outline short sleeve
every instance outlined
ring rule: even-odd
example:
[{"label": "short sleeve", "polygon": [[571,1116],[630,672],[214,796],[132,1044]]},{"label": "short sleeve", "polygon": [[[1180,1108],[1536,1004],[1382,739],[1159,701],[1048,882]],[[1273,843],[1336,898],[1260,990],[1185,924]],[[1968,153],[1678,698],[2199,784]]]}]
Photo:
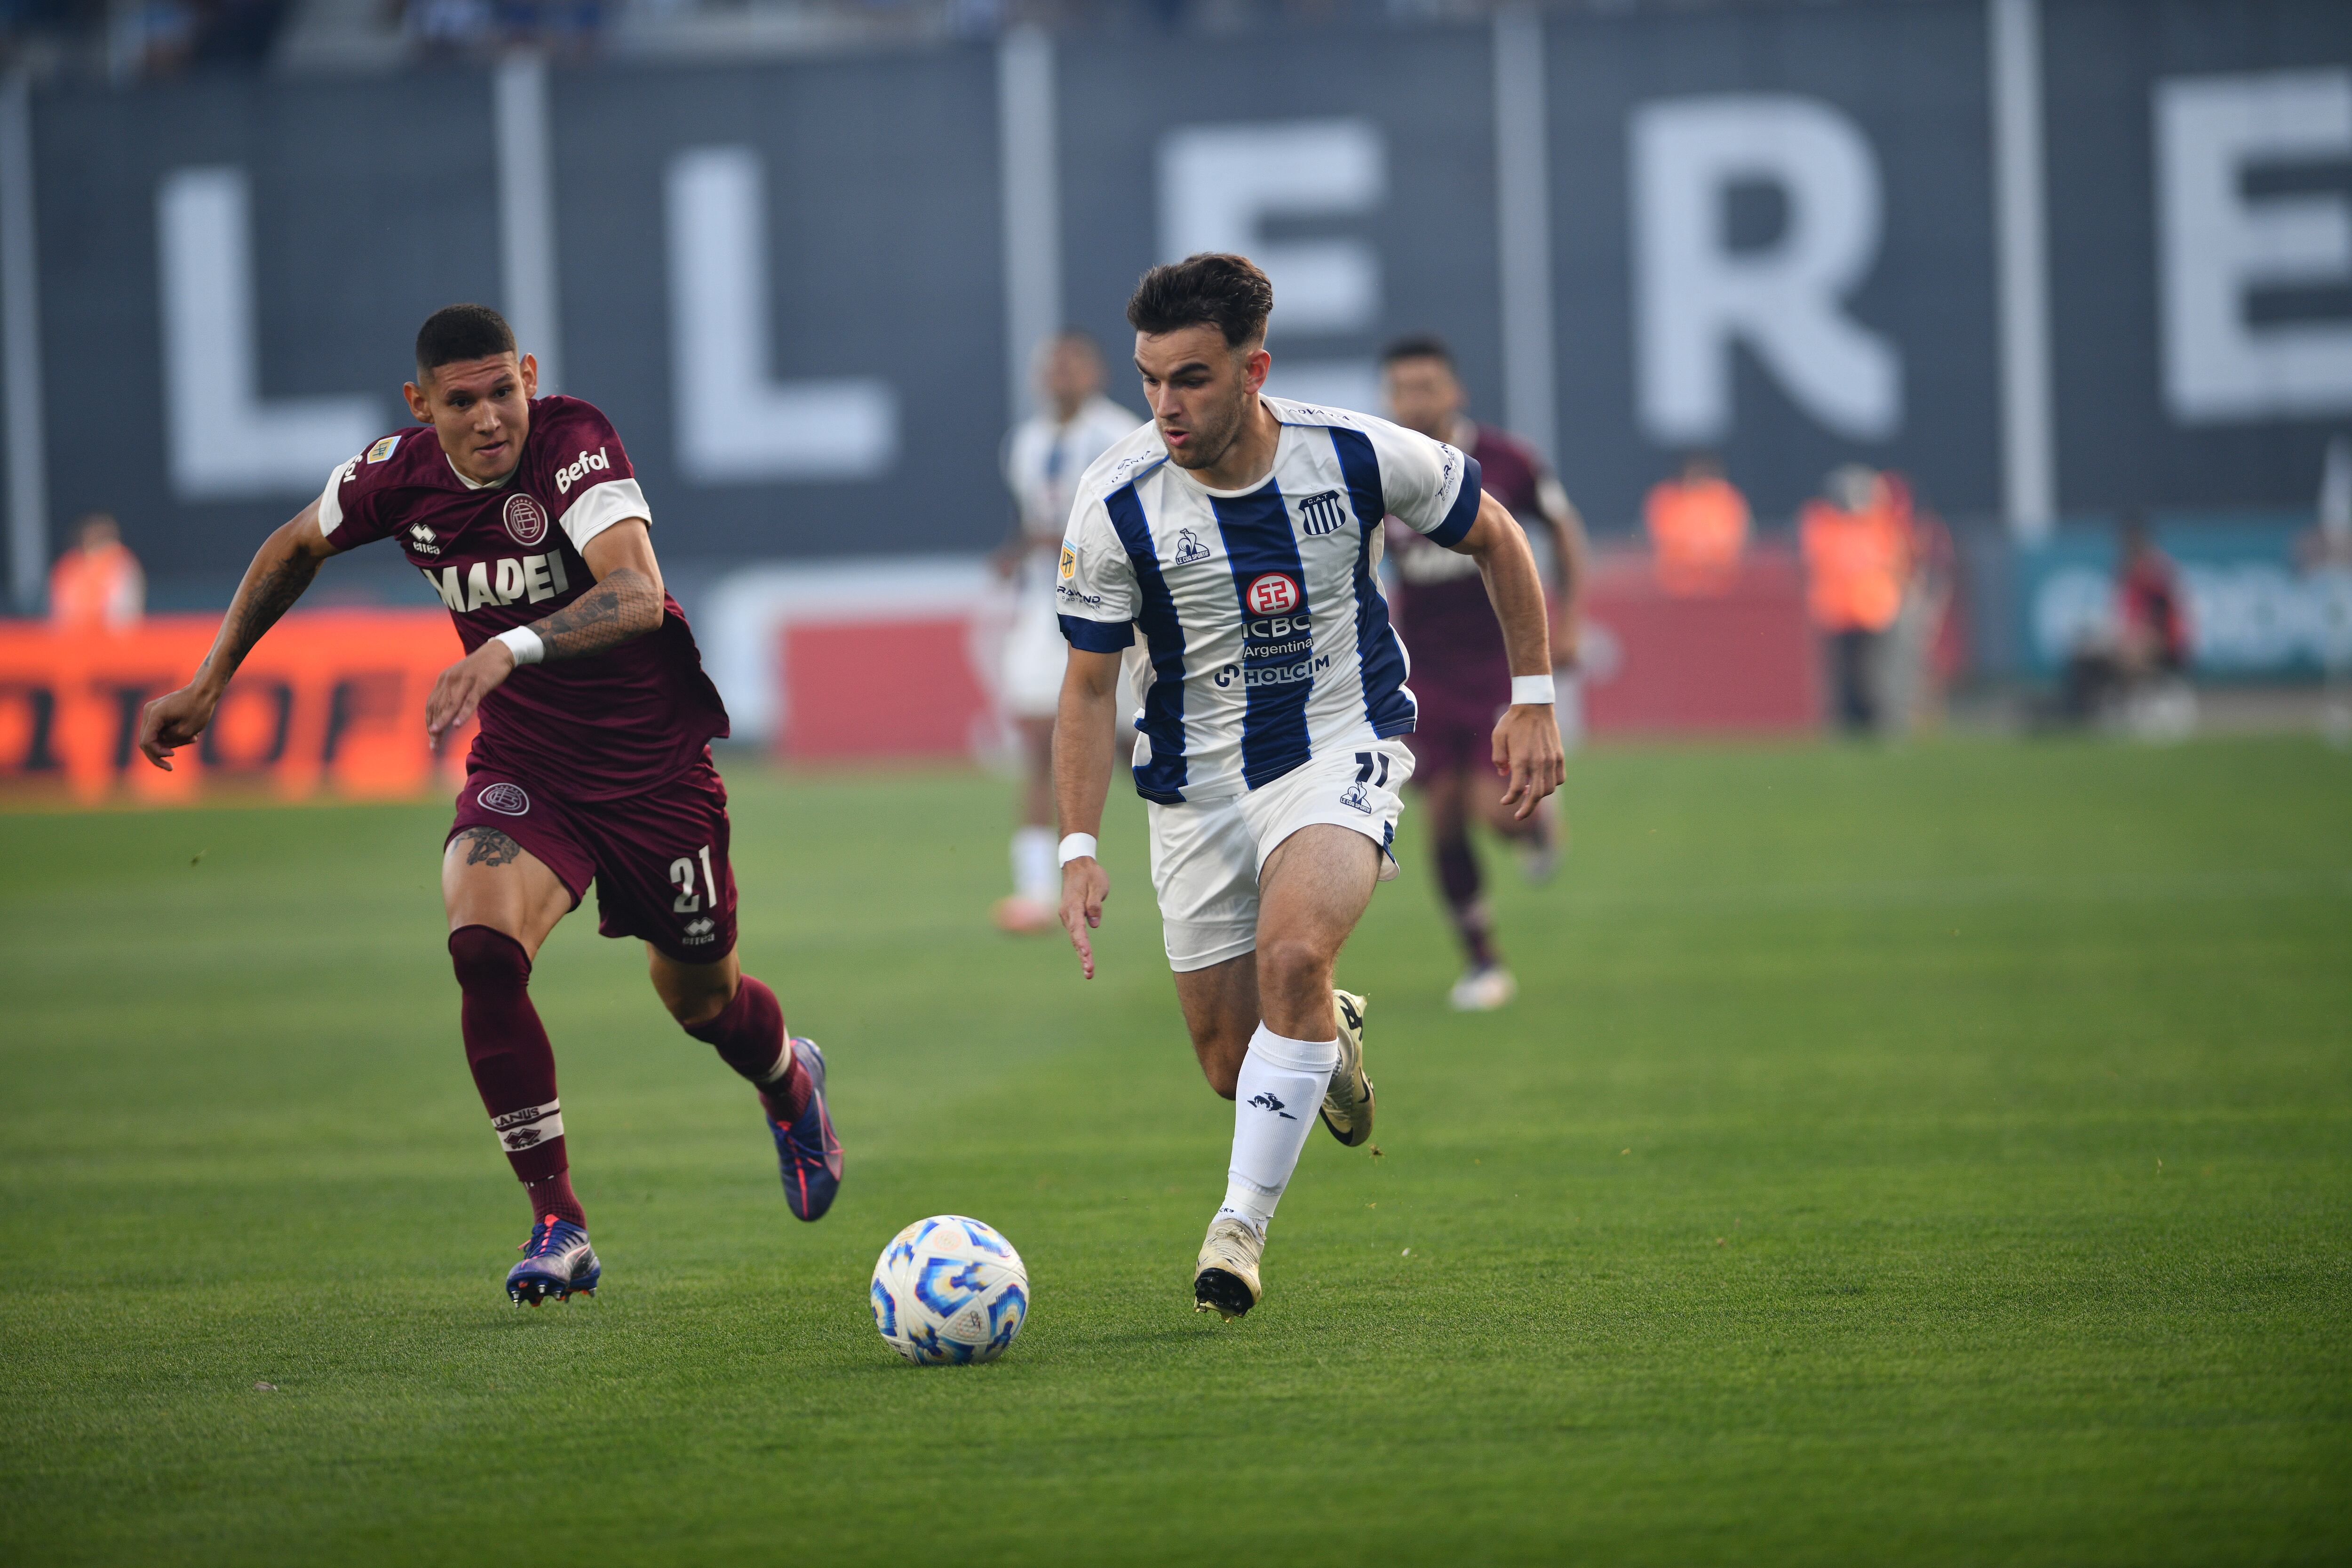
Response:
[{"label": "short sleeve", "polygon": [[388,437],[332,469],[317,501],[319,528],[322,536],[339,551],[348,550],[384,536],[386,531],[380,522],[380,485],[372,482],[376,476],[367,472],[369,456],[398,437]]},{"label": "short sleeve", "polygon": [[1066,639],[1074,647],[1091,652],[1116,652],[1132,645],[1139,597],[1134,567],[1110,521],[1105,500],[1091,498],[1078,502],[1063,542],[1057,570],[1056,595],[1060,626]]},{"label": "short sleeve", "polygon": [[1440,545],[1454,546],[1467,533],[1477,514],[1480,494],[1480,469],[1476,460],[1456,447],[1384,421],[1365,420],[1379,467],[1387,512]]},{"label": "short sleeve", "polygon": [[545,445],[551,469],[547,489],[552,492],[554,518],[577,551],[612,526],[634,517],[651,523],[650,510],[616,429],[593,404],[567,398]]}]

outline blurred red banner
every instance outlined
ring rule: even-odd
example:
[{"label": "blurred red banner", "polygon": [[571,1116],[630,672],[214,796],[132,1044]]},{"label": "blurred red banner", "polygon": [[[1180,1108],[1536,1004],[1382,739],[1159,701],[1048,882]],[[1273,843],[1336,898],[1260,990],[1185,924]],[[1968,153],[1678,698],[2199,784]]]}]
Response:
[{"label": "blurred red banner", "polygon": [[55,789],[84,803],[117,797],[158,804],[187,801],[211,790],[262,791],[287,800],[325,792],[352,798],[402,798],[455,786],[471,735],[453,736],[437,759],[425,744],[423,704],[438,672],[462,654],[446,616],[438,610],[326,609],[292,614],[270,631],[247,658],[203,738],[177,752],[171,773],[150,766],[136,749],[138,713],[146,700],[185,684],[210,644],[220,620],[213,615],[160,615],[126,632],[60,634],[34,622],[0,623],[0,784],[14,791]]}]

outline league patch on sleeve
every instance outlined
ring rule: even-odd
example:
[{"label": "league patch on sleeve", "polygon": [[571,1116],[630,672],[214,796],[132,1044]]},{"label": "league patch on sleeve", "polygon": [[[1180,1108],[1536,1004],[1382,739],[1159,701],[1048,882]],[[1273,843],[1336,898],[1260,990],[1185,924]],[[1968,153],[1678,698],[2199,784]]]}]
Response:
[{"label": "league patch on sleeve", "polygon": [[392,457],[402,437],[398,433],[382,437],[371,447],[365,455],[365,460],[371,464],[385,461]]},{"label": "league patch on sleeve", "polygon": [[1076,547],[1066,541],[1062,548],[1059,564],[1059,575],[1062,580],[1068,581],[1075,576],[1077,561]]}]

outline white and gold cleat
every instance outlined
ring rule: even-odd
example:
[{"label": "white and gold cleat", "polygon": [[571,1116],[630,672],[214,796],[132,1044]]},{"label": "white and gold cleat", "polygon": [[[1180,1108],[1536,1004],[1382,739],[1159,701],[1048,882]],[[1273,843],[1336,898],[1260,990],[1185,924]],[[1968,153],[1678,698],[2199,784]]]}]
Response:
[{"label": "white and gold cleat", "polygon": [[1339,1059],[1320,1110],[1321,1121],[1343,1146],[1357,1147],[1368,1141],[1371,1133],[1374,1115],[1374,1089],[1364,1069],[1362,1033],[1368,1001],[1364,996],[1334,989]]},{"label": "white and gold cleat", "polygon": [[1228,1322],[1247,1313],[1261,1299],[1259,1265],[1265,1245],[1263,1235],[1239,1220],[1221,1216],[1212,1221],[1200,1252],[1193,1283],[1196,1311],[1216,1310]]}]

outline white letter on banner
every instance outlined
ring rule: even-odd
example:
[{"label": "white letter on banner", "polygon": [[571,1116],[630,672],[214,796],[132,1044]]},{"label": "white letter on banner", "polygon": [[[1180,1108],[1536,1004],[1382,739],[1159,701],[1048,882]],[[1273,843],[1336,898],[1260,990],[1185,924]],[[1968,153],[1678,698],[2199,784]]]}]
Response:
[{"label": "white letter on banner", "polygon": [[2326,70],[2172,79],[2157,85],[2155,105],[2167,405],[2177,419],[2192,424],[2332,414],[2352,409],[2352,321],[2255,325],[2247,317],[2247,294],[2261,286],[2340,286],[2352,281],[2352,213],[2340,196],[2320,194],[2247,199],[2242,187],[2250,164],[2352,160],[2352,72]]},{"label": "white letter on banner", "polygon": [[[1903,410],[1901,359],[1895,345],[1844,313],[1843,304],[1875,259],[1881,227],[1881,189],[1876,160],[1862,131],[1833,107],[1812,99],[1768,95],[1726,95],[1658,102],[1635,110],[1630,130],[1640,417],[1649,436],[1664,445],[1715,441],[1733,428],[1731,345],[1743,339],[1801,408],[1832,432],[1852,439],[1885,440],[1900,430]],[[1772,246],[1737,252],[1726,244],[1724,212],[1730,189],[1749,182],[1775,185],[1786,199],[1786,229]]]},{"label": "white letter on banner", "polygon": [[746,147],[706,147],[681,152],[671,163],[667,178],[667,240],[675,407],[680,467],[689,479],[703,485],[874,479],[889,470],[898,454],[899,416],[895,390],[880,378],[776,381],[770,377],[771,312],[763,172],[758,153]]},{"label": "white letter on banner", "polygon": [[[1300,334],[1358,332],[1376,326],[1381,305],[1381,273],[1377,251],[1360,238],[1268,240],[1261,233],[1266,218],[1355,216],[1376,211],[1386,199],[1388,174],[1382,133],[1370,121],[1349,119],[1279,123],[1181,127],[1167,133],[1159,149],[1160,255],[1168,260],[1208,250],[1247,254],[1265,270],[1276,292],[1273,334],[1286,342]],[[1358,409],[1377,408],[1377,370],[1370,360],[1302,361],[1279,353],[1268,390],[1277,395]]]},{"label": "white letter on banner", "polygon": [[364,447],[382,429],[376,400],[364,395],[266,400],[260,395],[247,175],[236,166],[173,170],[159,184],[157,213],[166,417],[171,479],[181,500],[206,500],[317,493],[329,468]]}]

